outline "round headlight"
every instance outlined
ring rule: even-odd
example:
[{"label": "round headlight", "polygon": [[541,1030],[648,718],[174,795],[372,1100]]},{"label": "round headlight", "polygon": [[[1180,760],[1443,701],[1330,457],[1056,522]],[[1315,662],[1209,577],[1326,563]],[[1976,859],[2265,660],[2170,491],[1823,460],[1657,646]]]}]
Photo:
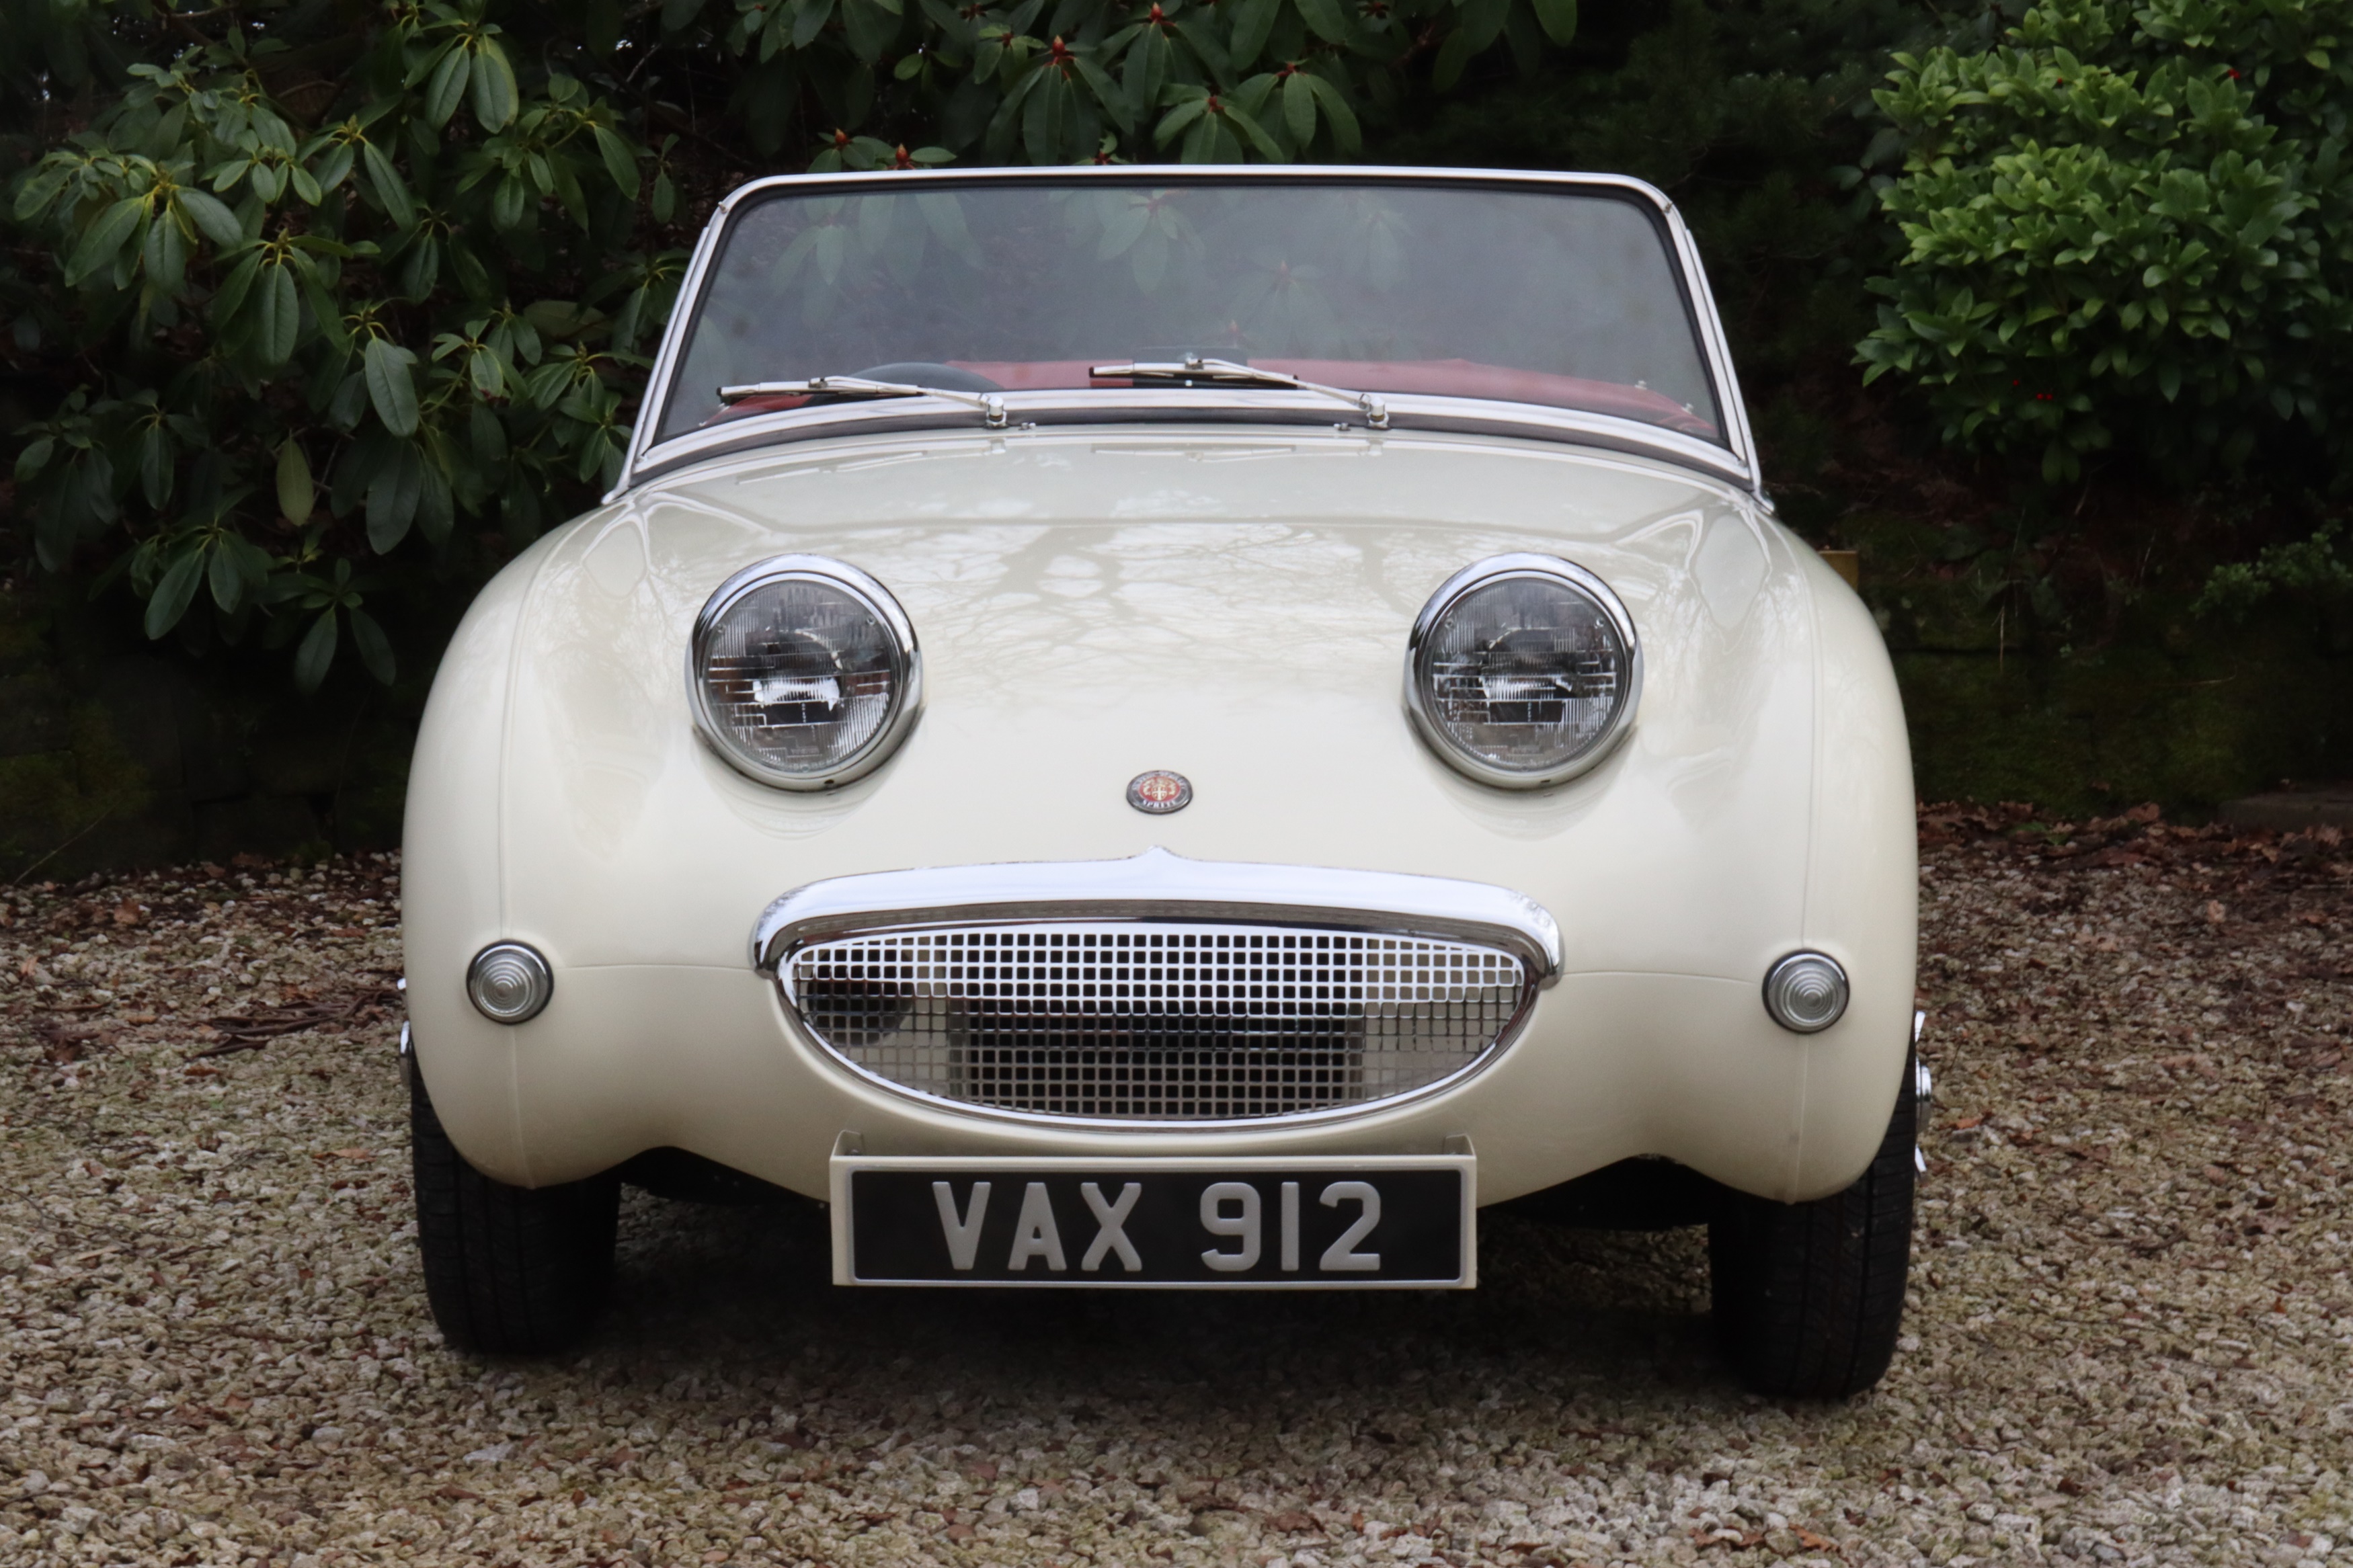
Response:
[{"label": "round headlight", "polygon": [[899,742],[920,705],[921,661],[912,624],[894,597],[872,577],[841,563],[817,556],[787,554],[736,573],[715,592],[697,620],[689,653],[689,688],[698,729],[736,769],[761,782],[789,789],[818,789],[850,782],[880,764]]},{"label": "round headlight", "polygon": [[1425,738],[1444,759],[1472,778],[1507,787],[1539,787],[1573,777],[1601,762],[1629,728],[1640,699],[1642,660],[1633,622],[1620,599],[1599,577],[1567,562],[1530,553],[1494,557],[1460,572],[1439,589],[1419,616],[1409,643],[1406,695],[1408,710]]}]

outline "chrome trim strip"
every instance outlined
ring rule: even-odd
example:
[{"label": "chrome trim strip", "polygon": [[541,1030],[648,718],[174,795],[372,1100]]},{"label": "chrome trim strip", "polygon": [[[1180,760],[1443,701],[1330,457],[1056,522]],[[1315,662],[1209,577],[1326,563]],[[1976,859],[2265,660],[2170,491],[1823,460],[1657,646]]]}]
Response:
[{"label": "chrome trim strip", "polygon": [[[1640,448],[1731,478],[1757,496],[1764,492],[1749,426],[1714,299],[1692,235],[1671,200],[1646,181],[1613,174],[1347,165],[1203,165],[1152,169],[1148,178],[1169,184],[1229,180],[1567,186],[1620,192],[1642,200],[1662,214],[1684,275],[1708,372],[1720,403],[1730,452],[1659,429],[1661,440]],[[698,239],[654,363],[617,482],[604,499],[609,505],[656,472],[668,471],[702,451],[649,461],[689,323],[695,312],[723,229],[738,205],[774,190],[858,186],[882,189],[908,184],[944,185],[1000,182],[1057,183],[1094,178],[1133,183],[1142,173],[1135,165],[1083,165],[1066,168],[1018,167],[776,175],[747,182],[721,200]],[[1512,412],[1505,422],[1521,427],[1493,432],[1577,439],[1583,419],[1554,417],[1557,411],[1532,405],[1435,398],[1401,400],[1387,394],[1393,416],[1414,403]],[[760,440],[778,439],[784,429],[764,424],[733,433]],[[1609,426],[1655,429],[1636,422],[1586,416]],[[899,428],[939,424],[943,409]],[[660,445],[669,447],[705,434],[696,432]],[[1009,394],[1007,405],[1018,416],[1021,403]],[[1472,412],[1471,420],[1496,419],[1495,414]]]},{"label": "chrome trim strip", "polygon": [[[1595,768],[1613,752],[1631,728],[1642,695],[1643,662],[1641,642],[1630,612],[1604,580],[1585,568],[1557,557],[1530,553],[1508,553],[1479,562],[1451,576],[1426,603],[1409,635],[1404,670],[1404,703],[1413,728],[1433,752],[1468,777],[1499,787],[1532,790],[1565,782]],[[1419,669],[1422,652],[1436,624],[1449,607],[1474,589],[1502,578],[1546,576],[1564,583],[1594,602],[1612,624],[1628,652],[1630,670],[1624,695],[1602,736],[1567,762],[1539,773],[1523,773],[1498,767],[1462,750],[1448,736],[1430,712]]]},{"label": "chrome trim strip", "polygon": [[[1310,395],[1273,389],[1062,389],[1004,394],[1009,423],[1021,429],[1134,423],[1295,424],[1355,432],[1370,440],[1411,430],[1569,441],[1673,462],[1746,488],[1751,477],[1722,447],[1665,428],[1609,416],[1524,404],[1394,394],[1385,395],[1389,423],[1382,432],[1335,416],[1335,409]],[[975,423],[970,410],[939,398],[907,397],[757,414],[674,438],[639,471],[633,483],[649,482],[693,464],[785,441],[935,429],[953,434],[1005,435]]]},{"label": "chrome trim strip", "polygon": [[1660,193],[1664,217],[1683,266],[1683,277],[1692,292],[1694,317],[1699,327],[1703,348],[1725,425],[1726,441],[1742,463],[1749,488],[1761,498],[1765,490],[1748,417],[1723,325],[1695,239],[1679,211]]},{"label": "chrome trim strip", "polygon": [[733,194],[720,204],[698,237],[647,380],[645,390],[617,482],[603,498],[603,504],[610,505],[636,485],[641,456],[651,443],[651,432],[659,426],[656,404],[658,395],[666,396],[683,344],[685,321],[699,293],[723,226],[723,219],[734,202]]},{"label": "chrome trim strip", "polygon": [[799,945],[856,931],[1044,919],[1136,920],[1166,919],[1254,921],[1482,942],[1506,947],[1529,965],[1541,990],[1557,980],[1564,960],[1559,929],[1546,909],[1524,895],[1487,884],[1401,873],[1188,859],[1156,846],[1124,860],[968,865],[855,875],[807,884],[772,901],[754,926],[750,943],[751,966],[763,974],[779,974],[785,958]]}]

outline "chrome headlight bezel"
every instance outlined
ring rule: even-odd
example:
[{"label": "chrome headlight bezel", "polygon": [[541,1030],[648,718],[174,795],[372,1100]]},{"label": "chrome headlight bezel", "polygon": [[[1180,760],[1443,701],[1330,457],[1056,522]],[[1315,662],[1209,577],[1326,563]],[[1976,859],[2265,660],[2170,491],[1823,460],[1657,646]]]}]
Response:
[{"label": "chrome headlight bezel", "polygon": [[[712,593],[698,616],[688,645],[685,673],[690,709],[698,735],[718,756],[744,776],[775,788],[807,792],[835,788],[865,776],[887,760],[903,741],[922,706],[922,655],[912,621],[893,595],[872,576],[837,559],[794,552],[765,559],[732,574]],[[863,746],[819,772],[797,773],[776,768],[736,747],[712,710],[704,674],[712,642],[729,611],[748,595],[772,584],[797,579],[817,582],[849,596],[872,616],[887,635],[893,655],[892,708]]]},{"label": "chrome headlight bezel", "polygon": [[[1409,637],[1404,673],[1405,706],[1414,728],[1430,750],[1460,773],[1481,783],[1506,789],[1537,789],[1569,781],[1595,768],[1613,752],[1632,726],[1641,701],[1643,676],[1643,652],[1632,617],[1620,599],[1599,576],[1572,563],[1547,555],[1514,552],[1482,560],[1450,577],[1423,605]],[[1599,611],[1627,651],[1627,676],[1616,708],[1599,736],[1573,755],[1542,769],[1512,769],[1469,752],[1455,741],[1431,710],[1426,663],[1433,633],[1444,614],[1464,596],[1484,586],[1513,578],[1545,578],[1589,601]]]}]

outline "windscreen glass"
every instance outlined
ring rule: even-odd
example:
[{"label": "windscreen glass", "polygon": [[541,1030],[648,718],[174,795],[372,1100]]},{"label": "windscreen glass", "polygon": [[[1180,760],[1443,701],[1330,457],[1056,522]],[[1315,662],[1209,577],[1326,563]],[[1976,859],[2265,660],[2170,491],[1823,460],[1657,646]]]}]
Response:
[{"label": "windscreen glass", "polygon": [[723,419],[806,402],[789,394],[722,400],[721,387],[851,375],[972,392],[1129,387],[1151,383],[1092,374],[1095,367],[1209,357],[1364,392],[1429,395],[1555,405],[1635,419],[1721,443],[1722,421],[1672,253],[1657,214],[1630,198],[1572,190],[1270,180],[1152,184],[1088,182],[987,184],[848,194],[783,193],[746,205],[724,236],[661,418],[661,440]]}]

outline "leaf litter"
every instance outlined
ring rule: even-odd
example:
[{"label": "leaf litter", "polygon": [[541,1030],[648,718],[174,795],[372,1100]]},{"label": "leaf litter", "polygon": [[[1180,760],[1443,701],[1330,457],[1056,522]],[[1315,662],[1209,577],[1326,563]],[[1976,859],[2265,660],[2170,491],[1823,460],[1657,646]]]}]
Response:
[{"label": "leaf litter", "polygon": [[0,1563],[556,1564],[1441,1564],[2327,1563],[2353,1534],[2353,1283],[2349,1283],[2353,860],[2336,834],[2242,836],[2164,823],[2151,807],[2086,824],[2046,822],[2021,805],[1923,811],[1923,999],[1936,1085],[1905,1342],[1882,1387],[1845,1406],[1767,1402],[1734,1388],[1710,1346],[1703,1237],[1567,1232],[1504,1214],[1483,1217],[1481,1290],[1462,1296],[847,1292],[827,1286],[825,1221],[814,1205],[708,1210],[629,1194],[614,1305],[586,1344],[545,1363],[486,1361],[450,1353],[431,1327],[417,1274],[396,1056],[399,882],[396,858],[187,868],[0,894]]}]

